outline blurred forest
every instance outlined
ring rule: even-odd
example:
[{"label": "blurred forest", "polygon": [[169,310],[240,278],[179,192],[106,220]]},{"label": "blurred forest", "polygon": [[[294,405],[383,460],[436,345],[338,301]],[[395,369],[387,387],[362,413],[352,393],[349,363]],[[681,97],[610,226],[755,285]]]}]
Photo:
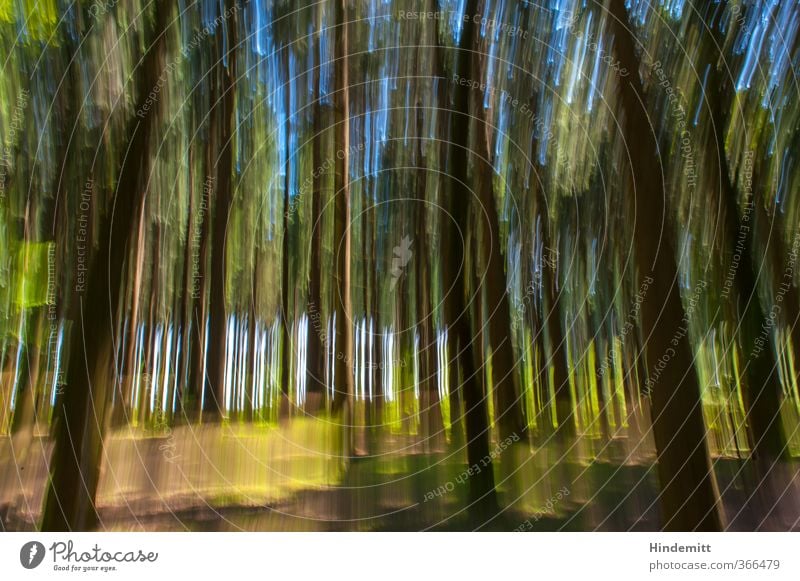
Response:
[{"label": "blurred forest", "polygon": [[0,508],[0,530],[800,530],[800,267],[800,85],[800,0],[0,0]]}]

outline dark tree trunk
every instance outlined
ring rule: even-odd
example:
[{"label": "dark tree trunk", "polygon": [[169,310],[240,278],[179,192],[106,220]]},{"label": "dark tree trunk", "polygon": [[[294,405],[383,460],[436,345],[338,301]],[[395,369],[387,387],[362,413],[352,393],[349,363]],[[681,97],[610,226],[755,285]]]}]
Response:
[{"label": "dark tree trunk", "polygon": [[336,90],[334,99],[335,117],[335,141],[336,154],[334,188],[335,233],[334,238],[334,249],[336,264],[336,287],[334,301],[336,317],[335,333],[334,394],[333,409],[344,409],[345,455],[352,455],[353,446],[351,425],[353,420],[353,332],[350,290],[351,286],[351,270],[350,263],[351,251],[349,155],[349,101],[347,0],[337,0],[335,11],[336,32],[335,51],[335,78]]},{"label": "dark tree trunk", "polygon": [[415,216],[417,268],[416,300],[417,306],[417,322],[420,352],[414,355],[419,358],[419,390],[424,441],[428,443],[434,432],[431,420],[432,395],[434,391],[431,378],[433,374],[432,349],[433,337],[431,316],[429,254],[428,227],[427,164],[424,153],[423,141],[424,127],[424,106],[421,102],[417,104],[417,125],[418,141],[416,179],[416,202],[417,210]]},{"label": "dark tree trunk", "polygon": [[710,78],[707,84],[706,103],[711,116],[712,126],[711,135],[706,145],[706,159],[712,166],[712,175],[717,179],[724,220],[726,240],[739,256],[739,267],[733,267],[732,292],[740,322],[739,335],[745,358],[744,362],[747,384],[746,399],[749,423],[752,434],[754,456],[769,463],[787,455],[786,439],[783,433],[780,416],[780,394],[781,390],[775,353],[771,348],[757,349],[756,340],[762,329],[768,327],[766,311],[762,305],[757,286],[759,271],[754,262],[755,255],[753,241],[755,216],[751,215],[755,204],[752,189],[746,193],[745,207],[741,217],[739,214],[736,189],[730,177],[724,141],[724,132],[727,125],[724,113],[727,108],[721,94],[722,81],[719,77],[716,67],[712,65]]},{"label": "dark tree trunk", "polygon": [[[653,279],[643,300],[641,316],[646,348],[645,355],[649,376],[646,390],[651,398],[651,409],[661,485],[661,501],[664,519],[663,528],[667,530],[718,530],[722,528],[721,506],[707,447],[698,377],[693,364],[693,352],[687,330],[683,327],[685,315],[678,286],[677,255],[666,198],[657,144],[642,99],[644,94],[639,76],[639,60],[635,51],[635,42],[623,0],[612,0],[610,20],[615,40],[615,50],[620,63],[631,74],[618,80],[621,106],[625,114],[622,130],[631,164],[629,188],[635,193],[634,239],[640,282],[649,276]],[[664,357],[669,359],[657,377],[654,372]]]},{"label": "dark tree trunk", "polygon": [[549,353],[547,347],[543,350],[544,356],[540,383],[549,384],[549,367],[553,368],[554,400],[549,402],[549,406],[556,406],[557,431],[568,439],[576,436],[575,419],[570,393],[564,325],[564,310],[561,304],[563,289],[559,287],[558,270],[561,266],[558,239],[558,224],[551,223],[545,193],[537,176],[533,185],[536,192],[535,199],[536,213],[541,221],[543,256],[541,268],[541,279],[533,283],[541,285],[543,302],[542,311],[542,323],[546,330],[546,338],[542,341],[549,343]]},{"label": "dark tree trunk", "polygon": [[[232,201],[233,153],[235,135],[233,130],[235,99],[237,34],[235,15],[231,15],[223,25],[227,27],[226,44],[221,31],[217,33],[218,52],[217,71],[212,80],[212,114],[211,123],[219,126],[215,132],[219,137],[219,155],[215,162],[216,180],[211,257],[210,304],[210,324],[207,362],[208,372],[203,411],[216,415],[222,412],[224,405],[224,376],[226,352],[227,320],[225,288],[226,278],[226,236],[230,209]],[[226,0],[225,7],[230,13],[233,7],[233,0]]]},{"label": "dark tree trunk", "polygon": [[[193,271],[191,282],[191,308],[189,325],[191,350],[190,354],[188,390],[194,399],[190,408],[188,402],[184,402],[185,409],[192,411],[195,418],[202,419],[202,407],[206,383],[205,372],[207,360],[207,343],[206,339],[208,332],[207,320],[208,316],[207,298],[209,281],[206,273],[208,262],[209,233],[212,219],[210,212],[214,177],[212,172],[213,162],[213,153],[216,149],[216,135],[209,128],[203,163],[205,178],[203,184],[198,211],[202,212],[202,217],[196,237],[199,241],[199,248],[195,249],[191,241],[192,251],[196,252],[197,272]],[[203,146],[195,143],[196,148]]]},{"label": "dark tree trunk", "polygon": [[[198,344],[192,343],[192,326],[191,318],[192,314],[193,272],[192,268],[193,252],[193,246],[192,242],[194,229],[193,218],[196,211],[194,204],[195,191],[194,186],[194,181],[189,179],[189,202],[187,210],[186,229],[186,236],[183,257],[183,268],[180,300],[177,301],[176,310],[178,317],[176,328],[180,330],[180,346],[177,356],[178,381],[176,382],[175,409],[180,409],[181,416],[186,417],[186,411],[184,405],[187,399],[192,397],[191,356]],[[193,167],[193,154],[190,146],[189,157],[189,168]]]},{"label": "dark tree trunk", "polygon": [[292,154],[289,150],[290,138],[293,127],[291,119],[290,70],[289,62],[290,56],[290,48],[287,44],[284,48],[284,63],[286,78],[286,97],[285,106],[287,112],[285,134],[287,153],[285,172],[283,228],[281,279],[282,316],[281,367],[281,392],[288,396],[291,379],[292,345],[292,327],[294,317],[290,315],[290,305],[289,264],[290,242],[289,228],[292,209],[290,197],[291,171],[291,163],[290,159]]},{"label": "dark tree trunk", "polygon": [[[203,385],[203,368],[205,341],[205,290],[206,286],[205,267],[207,254],[208,226],[207,173],[203,183],[199,204],[195,205],[196,193],[192,184],[192,194],[189,212],[189,225],[187,239],[187,281],[184,293],[185,302],[184,319],[185,345],[183,354],[186,358],[186,384],[181,392],[180,399],[181,412],[185,419],[196,419],[199,408]],[[195,157],[193,145],[190,151],[190,167],[194,167]],[[199,246],[195,248],[195,240],[199,240]],[[198,216],[203,219],[195,224]]]},{"label": "dark tree trunk", "polygon": [[[149,184],[149,143],[158,119],[155,110],[141,118],[137,117],[131,121],[127,148],[123,153],[117,190],[100,225],[97,250],[90,260],[85,289],[73,288],[70,318],[73,322],[66,375],[66,386],[56,400],[53,429],[54,448],[50,468],[50,479],[43,511],[41,529],[47,531],[89,530],[96,525],[95,496],[98,482],[109,391],[117,388],[119,380],[115,371],[115,355],[112,349],[115,323],[119,317],[119,297],[127,244],[132,234],[134,221]],[[158,1],[155,8],[155,23],[152,36],[153,42],[137,72],[140,76],[138,111],[144,111],[150,91],[156,84],[165,64],[166,33],[171,5],[165,1]],[[96,315],[89,317],[88,310]]]},{"label": "dark tree trunk", "polygon": [[[500,431],[500,436],[504,438],[514,434],[521,437],[527,428],[520,393],[512,338],[510,334],[511,314],[506,289],[507,283],[498,214],[493,187],[493,173],[491,149],[488,136],[492,133],[483,104],[483,94],[473,90],[470,101],[470,109],[477,135],[473,141],[476,151],[472,158],[476,181],[476,191],[480,207],[477,214],[483,233],[480,250],[486,272],[482,278],[487,301],[489,340],[492,353],[492,386],[497,395],[496,415]],[[484,78],[481,55],[484,54],[480,34],[474,34],[469,78],[476,80]],[[482,0],[475,5],[477,12],[466,12],[466,14],[484,14]],[[460,121],[467,123],[467,118]]]},{"label": "dark tree trunk", "polygon": [[[496,514],[497,506],[493,471],[489,454],[489,433],[487,399],[481,389],[480,371],[475,368],[475,351],[481,347],[474,343],[469,321],[468,288],[465,247],[460,233],[469,230],[469,205],[464,202],[472,197],[468,183],[470,94],[467,87],[454,83],[450,85],[454,95],[449,140],[452,144],[447,172],[451,176],[452,190],[446,206],[452,217],[443,241],[443,278],[445,282],[445,316],[451,337],[451,347],[450,358],[453,363],[451,374],[460,379],[457,387],[464,404],[468,462],[471,467],[478,467],[479,471],[469,479],[469,512],[477,525],[487,517]],[[463,27],[460,45],[455,56],[455,73],[458,78],[469,78],[472,50],[474,46],[474,26],[470,24]],[[477,14],[477,0],[468,0],[465,14]]]},{"label": "dark tree trunk", "polygon": [[323,341],[326,325],[323,317],[322,298],[322,277],[324,272],[322,258],[322,237],[323,229],[322,202],[324,173],[318,169],[325,165],[323,142],[326,131],[324,109],[321,102],[320,83],[321,62],[315,70],[313,116],[312,156],[314,172],[312,179],[311,256],[309,267],[308,305],[309,327],[307,353],[307,377],[309,391],[325,391],[324,353],[327,341]]}]

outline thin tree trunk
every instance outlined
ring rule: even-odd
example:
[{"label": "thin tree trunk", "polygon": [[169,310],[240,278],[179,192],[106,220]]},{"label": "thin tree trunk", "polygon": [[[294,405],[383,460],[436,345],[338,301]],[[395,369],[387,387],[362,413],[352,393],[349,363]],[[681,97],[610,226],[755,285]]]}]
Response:
[{"label": "thin tree trunk", "polygon": [[[196,211],[194,198],[195,194],[194,180],[190,177],[189,182],[189,202],[187,216],[186,236],[183,260],[184,264],[182,293],[179,310],[181,337],[181,343],[178,366],[179,374],[176,408],[180,408],[181,415],[186,418],[186,401],[193,397],[192,356],[199,346],[199,342],[193,343],[192,331],[193,327],[192,316],[194,293],[194,280],[193,261],[194,249],[193,242],[195,229],[194,218]],[[194,152],[190,145],[189,154],[189,166],[191,172],[194,168]]]},{"label": "thin tree trunk", "polygon": [[292,130],[291,113],[291,85],[289,81],[291,73],[289,64],[290,56],[290,46],[284,46],[284,64],[286,76],[286,98],[285,105],[287,113],[285,131],[285,140],[287,149],[285,173],[283,229],[281,279],[282,297],[282,330],[281,353],[282,358],[281,371],[281,392],[288,396],[291,379],[292,345],[292,332],[291,327],[294,317],[290,317],[290,303],[289,266],[290,238],[289,231],[290,215],[292,211],[290,196],[291,173],[290,150],[290,138]]},{"label": "thin tree trunk", "polygon": [[336,171],[334,184],[335,208],[335,225],[334,250],[336,257],[337,287],[335,292],[336,318],[335,332],[336,338],[336,349],[334,371],[334,409],[344,408],[345,454],[352,455],[353,446],[351,425],[353,420],[353,333],[351,299],[350,295],[351,279],[350,181],[349,176],[349,101],[347,0],[337,0],[335,12],[336,31],[335,54],[335,73],[336,91],[334,100],[335,116]]},{"label": "thin tree trunk", "polygon": [[[141,204],[136,218],[138,234],[136,246],[129,251],[134,258],[133,273],[133,285],[131,289],[131,302],[130,327],[127,334],[128,338],[123,360],[123,370],[125,374],[122,379],[123,383],[119,405],[115,414],[114,425],[123,424],[126,420],[132,419],[135,402],[131,401],[134,389],[135,367],[139,366],[139,362],[134,360],[137,336],[137,328],[139,317],[139,298],[141,294],[144,256],[143,242],[146,238],[144,233],[145,227],[144,205]],[[131,403],[126,410],[126,402]]]},{"label": "thin tree trunk", "polygon": [[[156,343],[158,335],[156,331],[162,320],[162,312],[159,294],[159,289],[161,282],[161,261],[162,241],[161,224],[156,220],[153,227],[152,259],[153,261],[151,266],[152,276],[150,283],[150,313],[149,324],[150,350],[146,359],[146,365],[150,366],[151,389],[157,392],[160,381],[152,381],[152,377],[158,379],[160,370],[155,363],[154,353],[164,353],[164,349]],[[142,398],[142,417],[151,422],[155,419],[148,405],[148,398]],[[155,401],[158,401],[158,393],[155,393]],[[158,408],[154,412],[159,413]]]},{"label": "thin tree trunk", "polygon": [[425,159],[423,139],[424,127],[424,111],[422,103],[418,103],[417,116],[418,151],[416,177],[416,198],[417,211],[415,216],[417,268],[416,296],[420,352],[414,355],[419,358],[419,389],[422,421],[424,422],[423,442],[429,442],[434,433],[431,421],[431,406],[433,390],[431,386],[433,369],[432,362],[432,347],[433,337],[431,329],[430,273],[428,263],[429,250],[427,220],[428,212],[427,179],[427,163]]},{"label": "thin tree trunk", "polygon": [[[213,164],[212,153],[216,147],[216,137],[209,128],[203,164],[205,178],[200,199],[199,209],[202,213],[202,221],[197,235],[200,245],[197,251],[197,269],[192,280],[192,304],[189,329],[192,331],[190,368],[189,373],[189,387],[195,399],[191,408],[198,420],[202,418],[202,406],[206,380],[205,375],[205,368],[207,360],[206,341],[208,330],[207,324],[208,312],[206,297],[208,292],[208,278],[206,274],[211,217],[210,212],[210,200],[214,177],[211,170]],[[195,287],[195,279],[199,284]]]},{"label": "thin tree trunk", "polygon": [[[249,336],[247,345],[249,350],[248,358],[248,365],[245,376],[249,378],[250,391],[245,394],[245,408],[243,411],[243,418],[245,421],[252,422],[255,416],[254,402],[256,393],[259,387],[256,383],[257,379],[255,371],[256,367],[256,359],[257,355],[255,345],[256,343],[257,325],[259,313],[258,300],[260,260],[260,253],[258,244],[255,244],[253,250],[253,270],[251,278],[251,299],[249,329]],[[247,388],[247,384],[242,386],[242,390]],[[256,232],[260,228],[256,226]]]},{"label": "thin tree trunk", "polygon": [[325,111],[321,102],[320,82],[321,66],[315,69],[313,117],[312,155],[314,172],[312,178],[311,252],[311,259],[309,267],[308,305],[309,326],[307,356],[307,374],[309,390],[325,391],[324,353],[326,341],[323,341],[325,326],[322,305],[322,278],[323,274],[322,253],[322,233],[323,229],[322,204],[324,172],[318,170],[326,164],[323,152],[323,144],[325,133]]},{"label": "thin tree trunk", "polygon": [[563,291],[559,286],[558,273],[560,266],[560,253],[558,249],[558,224],[551,224],[545,193],[537,178],[533,186],[536,191],[536,213],[541,221],[543,259],[541,266],[541,278],[539,282],[542,288],[543,306],[542,310],[543,324],[547,331],[546,340],[549,344],[549,352],[545,347],[541,382],[549,387],[549,365],[553,370],[553,388],[554,401],[549,402],[556,410],[557,429],[565,438],[570,439],[576,435],[575,420],[569,386],[569,372],[567,364],[566,342],[563,329],[564,310],[561,303]]},{"label": "thin tree trunk", "polygon": [[[380,418],[383,404],[381,397],[383,391],[382,386],[384,356],[382,340],[383,336],[381,312],[381,279],[378,269],[378,255],[379,246],[378,241],[379,205],[374,203],[369,213],[370,229],[370,243],[369,266],[370,264],[368,283],[372,288],[371,315],[374,322],[374,358],[375,366],[372,370],[373,378],[374,399],[371,408],[375,418]],[[374,199],[375,194],[374,177],[364,182],[368,184],[371,198]]]},{"label": "thin tree trunk", "polygon": [[[226,237],[230,210],[232,202],[233,152],[235,135],[233,131],[235,100],[237,33],[235,13],[223,24],[227,27],[226,44],[221,31],[217,33],[218,51],[217,72],[212,81],[212,107],[222,109],[212,115],[212,123],[219,123],[218,131],[220,150],[216,163],[216,192],[214,208],[211,260],[210,301],[210,321],[208,355],[208,372],[204,411],[219,415],[224,408],[225,371],[227,327],[226,296],[225,290],[226,276]],[[232,14],[233,0],[226,0],[224,7]]]}]

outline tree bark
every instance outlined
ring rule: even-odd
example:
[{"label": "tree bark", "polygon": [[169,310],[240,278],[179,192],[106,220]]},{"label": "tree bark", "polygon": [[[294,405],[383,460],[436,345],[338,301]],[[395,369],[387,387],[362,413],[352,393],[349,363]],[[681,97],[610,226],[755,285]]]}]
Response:
[{"label": "tree bark", "polygon": [[[211,124],[217,124],[220,150],[216,163],[216,193],[214,207],[211,259],[209,340],[207,361],[208,375],[205,388],[204,411],[213,415],[220,415],[224,409],[226,344],[227,330],[226,293],[226,238],[229,214],[232,202],[233,152],[235,135],[233,131],[235,100],[237,34],[235,14],[232,14],[233,0],[226,0],[224,6],[230,15],[223,25],[227,27],[226,43],[221,31],[217,34],[218,52],[217,71],[212,80],[212,112]],[[213,111],[218,106],[220,111]]]},{"label": "tree bark", "polygon": [[335,119],[335,158],[334,203],[335,219],[334,251],[336,256],[335,327],[334,400],[333,405],[334,410],[344,409],[345,455],[350,456],[353,450],[352,432],[354,383],[353,370],[353,332],[350,290],[351,284],[351,256],[349,150],[349,98],[347,0],[337,0],[335,12],[336,31],[335,50],[335,78],[336,90],[334,99]]},{"label": "tree bark", "polygon": [[[649,392],[661,487],[660,496],[665,530],[720,530],[722,526],[721,505],[707,447],[698,376],[693,364],[693,352],[687,329],[682,326],[685,315],[679,291],[676,246],[673,238],[657,144],[642,100],[644,95],[639,75],[639,60],[635,51],[635,42],[623,0],[612,0],[610,21],[615,39],[614,48],[620,63],[631,74],[618,80],[619,95],[625,116],[622,129],[631,165],[628,185],[635,194],[634,240],[640,283],[651,277],[653,281],[642,303],[641,314],[648,374],[647,388]],[[655,369],[668,357],[660,374],[656,376]]]},{"label": "tree bark", "polygon": [[[549,386],[550,380],[548,366],[553,367],[553,393],[554,401],[549,401],[549,405],[556,408],[557,431],[568,439],[576,436],[576,420],[573,409],[569,386],[569,372],[567,362],[566,344],[563,322],[564,316],[561,301],[563,292],[558,283],[558,269],[560,265],[560,254],[558,247],[557,224],[551,224],[545,193],[537,176],[532,186],[535,190],[535,215],[541,219],[543,261],[541,265],[541,277],[539,281],[533,281],[534,285],[540,285],[543,300],[542,313],[542,325],[546,330],[546,339],[543,334],[544,355],[542,372],[539,382]],[[530,159],[536,159],[532,153]],[[544,343],[549,343],[549,348]]]},{"label": "tree bark", "polygon": [[311,258],[309,268],[308,305],[309,326],[307,356],[307,378],[309,390],[325,391],[324,354],[327,342],[323,340],[326,327],[323,317],[322,298],[322,278],[323,274],[322,253],[322,234],[323,230],[322,203],[324,173],[318,169],[325,165],[323,142],[325,134],[325,111],[321,103],[320,78],[322,62],[315,70],[313,116],[312,159],[313,174],[312,179],[311,250]]},{"label": "tree bark", "polygon": [[282,254],[281,279],[282,316],[281,367],[281,393],[287,396],[290,392],[292,353],[292,326],[294,317],[290,317],[290,300],[289,269],[290,237],[289,228],[292,209],[290,196],[291,174],[291,163],[290,138],[293,127],[291,120],[291,85],[289,81],[291,77],[289,46],[284,46],[284,65],[286,77],[286,97],[285,101],[286,113],[285,141],[287,150],[285,172]]},{"label": "tree bark", "polygon": [[[468,287],[465,249],[461,234],[469,231],[468,201],[471,197],[467,172],[470,151],[469,130],[470,99],[468,87],[453,82],[450,86],[453,93],[453,111],[450,122],[450,141],[452,145],[449,157],[448,173],[451,177],[452,187],[447,205],[453,221],[443,239],[443,256],[447,257],[442,266],[446,297],[445,302],[445,317],[451,338],[451,361],[455,362],[451,375],[459,378],[457,389],[463,398],[465,427],[467,440],[467,459],[470,467],[478,466],[480,470],[469,479],[469,514],[478,525],[487,517],[496,514],[497,506],[493,470],[489,453],[489,433],[487,399],[482,391],[479,372],[475,367],[475,351],[481,345],[475,345],[469,322]],[[475,26],[470,23],[464,26],[455,58],[455,73],[458,78],[469,78]],[[477,14],[477,0],[468,0],[465,14]]]},{"label": "tree bark", "polygon": [[431,420],[431,412],[434,389],[431,385],[433,373],[432,350],[433,339],[431,313],[430,288],[430,272],[428,262],[429,251],[428,226],[427,164],[423,145],[424,119],[423,103],[418,103],[417,116],[417,127],[418,139],[416,179],[416,201],[417,209],[415,217],[417,266],[416,297],[420,352],[413,355],[419,358],[419,391],[421,410],[421,418],[424,428],[424,441],[428,443],[434,432]]},{"label": "tree bark", "polygon": [[[149,142],[159,120],[154,110],[143,117],[130,120],[128,146],[123,153],[117,191],[100,224],[99,245],[90,260],[85,289],[73,288],[75,295],[70,302],[70,318],[73,322],[66,375],[66,385],[56,401],[52,431],[54,446],[50,468],[50,479],[43,511],[41,529],[47,531],[89,530],[96,525],[95,498],[99,475],[109,389],[115,389],[119,382],[113,349],[113,331],[119,316],[119,297],[127,244],[132,234],[134,219],[149,187]],[[153,41],[137,73],[140,77],[137,111],[144,111],[151,88],[156,85],[165,63],[166,33],[171,5],[165,1],[157,1],[155,8],[155,23],[152,37]]]},{"label": "tree bark", "polygon": [[770,463],[779,458],[786,458],[788,452],[780,418],[780,395],[781,391],[775,354],[772,348],[756,349],[756,339],[761,329],[768,327],[766,314],[757,287],[759,272],[754,262],[754,249],[753,240],[755,216],[751,216],[753,208],[758,202],[754,200],[752,190],[746,194],[744,213],[740,215],[735,186],[730,177],[724,141],[724,130],[727,125],[724,113],[724,101],[721,94],[723,79],[719,78],[717,68],[712,64],[705,97],[712,123],[711,136],[705,144],[706,158],[712,168],[712,175],[717,179],[727,241],[740,255],[740,264],[734,268],[732,284],[733,298],[739,317],[739,335],[745,358],[744,362],[747,383],[746,400],[753,445],[752,450],[753,455]]},{"label": "tree bark", "polygon": [[[514,434],[522,436],[527,430],[520,392],[513,343],[510,333],[511,315],[507,293],[507,280],[505,270],[505,257],[502,250],[498,212],[494,194],[492,156],[488,136],[492,133],[483,104],[483,95],[473,90],[470,101],[471,114],[474,119],[477,136],[473,142],[476,147],[476,153],[472,158],[476,181],[476,191],[480,206],[477,217],[484,233],[480,251],[487,272],[482,278],[487,301],[489,340],[492,352],[492,387],[497,396],[496,415],[502,439]],[[471,76],[473,80],[483,79],[481,34],[474,34],[471,61]],[[465,14],[484,14],[484,0],[480,0],[475,7],[477,11]]]}]

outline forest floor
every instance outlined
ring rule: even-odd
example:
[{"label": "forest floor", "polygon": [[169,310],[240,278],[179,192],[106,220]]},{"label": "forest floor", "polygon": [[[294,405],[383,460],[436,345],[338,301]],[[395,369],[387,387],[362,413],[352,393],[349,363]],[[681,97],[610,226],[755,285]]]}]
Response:
[{"label": "forest floor", "polygon": [[[318,418],[296,418],[282,427],[212,424],[171,429],[155,437],[142,432],[119,431],[107,443],[97,498],[101,530],[296,531],[414,531],[419,530],[646,531],[659,530],[658,483],[653,458],[631,456],[628,442],[607,442],[601,454],[567,448],[553,439],[537,447],[519,443],[506,448],[495,459],[493,469],[499,509],[493,518],[476,520],[469,515],[467,496],[471,479],[460,439],[427,438],[383,432],[357,436],[361,455],[343,461],[341,431],[334,422]],[[716,459],[714,465],[730,530],[800,530],[800,462],[782,463],[761,483],[752,463],[733,459]],[[25,450],[9,438],[0,439],[0,530],[33,530],[42,504],[50,445],[43,437],[26,442]]]}]

